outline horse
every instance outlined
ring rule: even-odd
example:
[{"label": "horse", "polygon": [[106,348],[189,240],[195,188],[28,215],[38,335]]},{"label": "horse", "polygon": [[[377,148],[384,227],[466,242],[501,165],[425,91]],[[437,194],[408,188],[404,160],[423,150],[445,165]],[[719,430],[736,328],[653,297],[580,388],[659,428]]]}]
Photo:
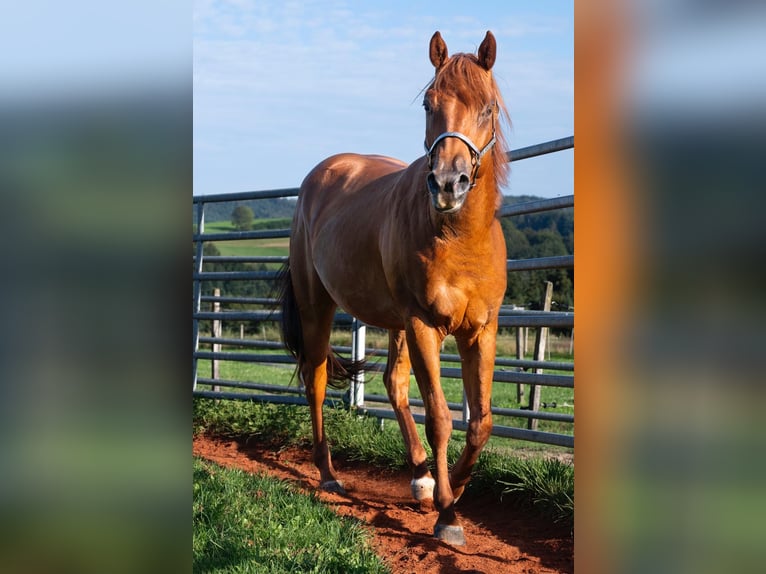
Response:
[{"label": "horse", "polygon": [[[422,91],[425,114],[425,155],[408,165],[392,157],[343,153],[323,160],[302,181],[291,229],[289,256],[282,273],[281,330],[285,346],[295,358],[310,410],[313,430],[313,460],[320,473],[320,489],[345,492],[332,463],[322,413],[327,386],[347,381],[364,366],[331,352],[329,341],[335,310],[338,306],[363,322],[389,331],[388,358],[383,379],[406,446],[413,497],[423,504],[431,502],[439,512],[433,536],[457,547],[467,543],[454,507],[470,478],[471,471],[492,430],[491,395],[499,311],[506,288],[506,246],[497,214],[502,198],[499,187],[506,182],[508,165],[499,116],[508,114],[491,71],[496,59],[496,40],[489,30],[475,54],[458,53],[451,56],[438,30],[430,39],[429,56],[435,70],[431,83]],[[450,473],[446,450],[452,429],[452,417],[440,383],[440,347],[447,334],[455,337],[462,363],[462,377],[470,414],[465,446]],[[424,403],[426,435],[435,459],[433,477],[410,410],[408,397],[412,367]]]}]

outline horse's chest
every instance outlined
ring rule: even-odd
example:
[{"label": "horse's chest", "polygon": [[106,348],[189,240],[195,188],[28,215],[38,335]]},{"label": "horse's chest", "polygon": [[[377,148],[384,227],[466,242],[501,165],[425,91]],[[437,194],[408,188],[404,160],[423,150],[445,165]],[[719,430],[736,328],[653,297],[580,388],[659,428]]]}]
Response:
[{"label": "horse's chest", "polygon": [[490,313],[488,305],[479,295],[474,288],[469,288],[460,281],[436,281],[426,289],[425,298],[426,307],[434,324],[443,328],[448,332],[452,332],[461,327],[475,328],[487,323]]}]

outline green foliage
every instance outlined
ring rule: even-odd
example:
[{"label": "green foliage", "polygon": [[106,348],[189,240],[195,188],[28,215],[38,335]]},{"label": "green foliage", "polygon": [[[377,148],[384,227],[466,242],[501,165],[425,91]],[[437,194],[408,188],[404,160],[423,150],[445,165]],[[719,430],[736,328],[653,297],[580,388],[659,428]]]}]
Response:
[{"label": "green foliage", "polygon": [[327,415],[325,421],[327,432],[333,444],[333,454],[343,456],[350,460],[359,461],[381,467],[396,469],[406,467],[406,449],[398,426],[394,423],[381,427],[377,419],[367,416],[357,416],[344,409],[327,409]]},{"label": "green foliage", "polygon": [[260,440],[276,444],[289,445],[310,444],[312,434],[310,416],[307,408],[297,408],[287,405],[267,404],[258,404],[234,401],[214,401],[203,399],[194,399],[193,416],[195,432],[204,432],[215,435],[234,438],[243,436],[256,437]]},{"label": "green foliage", "polygon": [[[274,297],[276,292],[276,284],[272,281],[261,280],[259,281],[239,280],[217,279],[212,281],[206,281],[202,283],[202,294],[207,296],[214,294],[214,289],[218,288],[223,296],[238,297]],[[263,263],[213,262],[204,262],[203,271],[209,272],[256,271],[265,271],[270,270],[268,265]],[[221,255],[217,245],[212,243],[203,243],[203,258]],[[231,310],[244,309],[252,309],[252,305],[229,304],[226,308]],[[260,328],[257,324],[247,323],[247,333]],[[193,255],[196,248],[192,244]]]},{"label": "green foliage", "polygon": [[237,230],[242,231],[251,229],[254,218],[253,210],[249,206],[239,205],[231,212],[231,220],[232,224]]},{"label": "green foliage", "polygon": [[254,230],[261,230],[284,229],[290,228],[292,221],[292,217],[286,217],[284,218],[279,218],[259,219],[254,221],[252,228]]},{"label": "green foliage", "polygon": [[[574,216],[572,207],[549,212],[501,218],[501,224],[506,241],[508,259],[529,259],[574,254]],[[539,309],[543,297],[546,281],[553,282],[554,296],[553,310],[568,310],[573,304],[573,285],[574,275],[572,269],[548,269],[550,270],[517,271],[508,273],[508,287],[504,303],[511,303],[531,309]],[[504,197],[504,204],[522,203],[539,199],[535,197],[526,196]]]},{"label": "green foliage", "polygon": [[193,466],[193,572],[217,572],[268,573],[297,572],[332,573],[339,572],[364,573],[382,573],[388,571],[371,549],[368,533],[363,525],[352,519],[339,517],[313,495],[301,494],[295,487],[264,475],[251,475],[239,470],[224,469],[210,462],[195,459]]}]

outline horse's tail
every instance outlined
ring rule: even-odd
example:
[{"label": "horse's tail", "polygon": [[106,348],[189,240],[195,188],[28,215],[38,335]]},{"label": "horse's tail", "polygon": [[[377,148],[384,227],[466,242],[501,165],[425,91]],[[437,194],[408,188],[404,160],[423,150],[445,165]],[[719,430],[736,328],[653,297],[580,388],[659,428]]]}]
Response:
[{"label": "horse's tail", "polygon": [[[280,327],[282,341],[286,348],[298,363],[299,370],[305,354],[305,344],[299,311],[293,288],[292,276],[290,270],[289,263],[285,263],[280,273],[280,283],[279,300],[281,312]],[[345,389],[353,378],[364,371],[366,361],[362,360],[356,361],[342,357],[331,349],[328,343],[327,364],[328,385],[337,389]]]}]

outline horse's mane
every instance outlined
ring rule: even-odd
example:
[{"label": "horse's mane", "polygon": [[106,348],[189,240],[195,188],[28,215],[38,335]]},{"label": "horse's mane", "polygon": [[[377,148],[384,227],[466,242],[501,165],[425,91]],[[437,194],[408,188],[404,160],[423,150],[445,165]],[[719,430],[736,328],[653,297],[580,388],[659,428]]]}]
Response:
[{"label": "horse's mane", "polygon": [[[507,144],[502,129],[501,118],[505,118],[510,126],[510,119],[501,94],[491,72],[484,69],[475,54],[457,53],[448,59],[437,71],[434,79],[425,89],[434,89],[441,92],[458,94],[461,100],[472,107],[480,108],[494,101],[497,105],[497,115],[495,119],[496,143],[491,152],[495,168],[495,176],[498,187],[506,185],[509,171],[509,166],[507,154]],[[480,148],[483,144],[481,141],[476,143]]]}]

